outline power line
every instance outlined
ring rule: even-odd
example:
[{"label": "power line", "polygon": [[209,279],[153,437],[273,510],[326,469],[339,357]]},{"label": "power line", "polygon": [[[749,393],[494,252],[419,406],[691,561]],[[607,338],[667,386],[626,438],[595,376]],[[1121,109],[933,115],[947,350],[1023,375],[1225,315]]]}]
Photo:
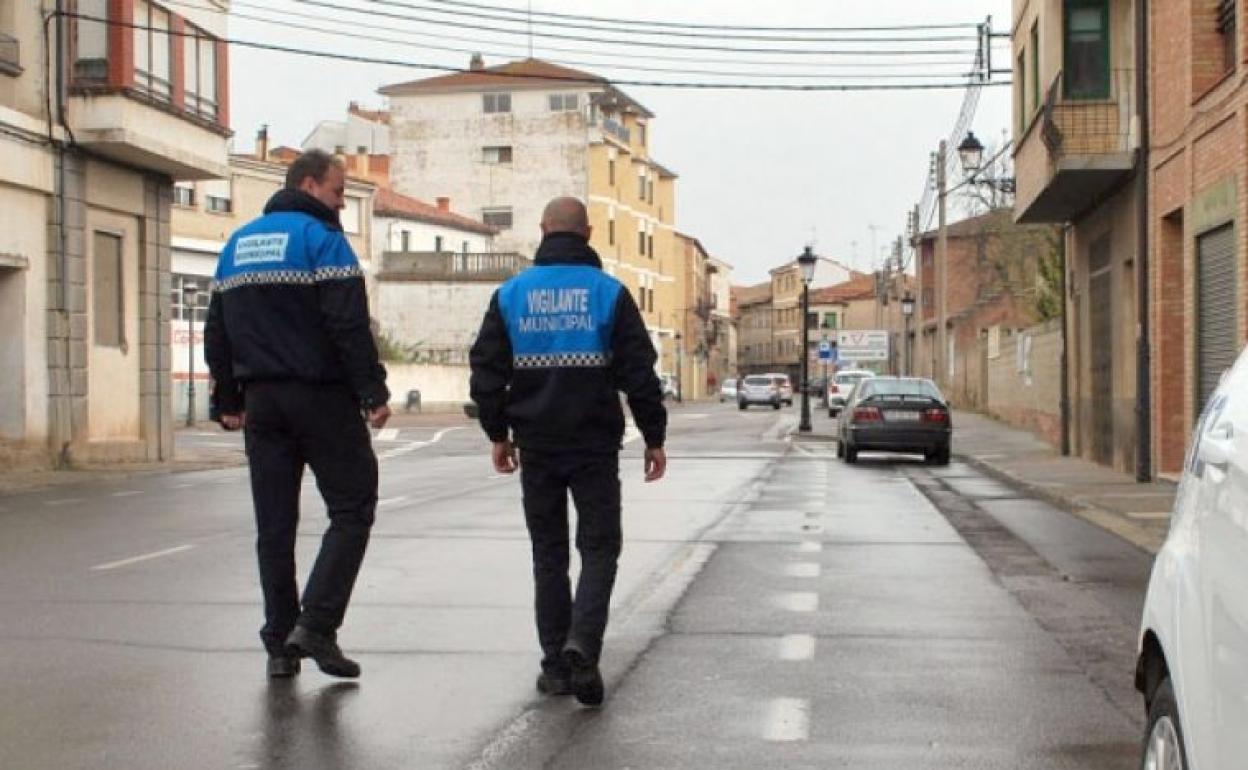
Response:
[{"label": "power line", "polygon": [[[788,35],[745,34],[736,32],[714,32],[662,29],[644,30],[621,29],[621,20],[612,21],[609,26],[581,21],[570,21],[558,19],[547,19],[541,22],[547,26],[578,30],[625,32],[638,35],[700,39],[739,40],[767,42],[951,42],[975,40],[975,35],[933,35],[890,37],[795,37]],[[391,0],[358,0],[372,4],[421,11],[458,17],[498,21],[508,23],[527,22],[527,18],[514,18],[501,14],[510,12],[532,16],[528,11],[489,9],[494,12],[484,12],[465,10],[446,10],[424,4]],[[824,34],[803,30],[805,34],[819,35]]]},{"label": "power line", "polygon": [[[590,43],[597,45],[608,44],[630,47],[744,53],[781,54],[799,56],[838,56],[851,55],[874,56],[912,56],[973,54],[974,50],[966,49],[898,50],[894,49],[840,50],[823,50],[776,48],[758,48],[723,46],[599,37],[535,31],[533,35],[541,38]],[[421,22],[433,25],[510,35],[527,36],[528,32],[521,28],[513,29],[449,20],[432,19],[408,13],[404,14],[378,10],[373,10],[311,0],[298,0],[303,4],[329,8],[342,12],[400,20]],[[380,5],[403,8],[409,7],[392,0],[360,0]]]},{"label": "power line", "polygon": [[[919,25],[904,25],[869,27],[803,27],[724,25],[705,24],[613,18],[552,12],[534,11],[533,15],[537,16],[562,19],[572,19],[628,25],[640,25],[678,29],[700,29],[784,32],[811,32],[815,33],[830,32],[870,31],[932,30],[972,28],[978,27],[977,23],[958,23]],[[455,0],[428,0],[441,5],[479,9],[510,13],[527,13],[522,10]]]},{"label": "power line", "polygon": [[[836,78],[854,80],[918,80],[942,78],[970,78],[975,74],[970,72],[872,73],[861,72],[815,73],[777,73],[654,67],[639,65],[552,59],[553,63],[566,66],[603,67],[620,70],[668,74],[705,75],[719,77],[749,77],[769,79],[788,78],[803,80]],[[319,34],[356,40],[404,45],[412,41],[393,37],[376,36],[358,32],[324,28],[287,20],[254,15],[232,9],[231,16],[287,29],[295,29]],[[477,53],[505,58],[514,54],[452,47],[423,43],[424,48],[455,53]],[[306,14],[283,13],[283,15],[309,19],[324,23],[349,23]],[[201,7],[179,0],[165,0],[166,4],[176,7]],[[233,6],[255,7],[235,0]],[[362,25],[369,29],[385,29],[377,25]],[[419,34],[400,30],[401,34]],[[358,22],[354,27],[362,27]]]}]

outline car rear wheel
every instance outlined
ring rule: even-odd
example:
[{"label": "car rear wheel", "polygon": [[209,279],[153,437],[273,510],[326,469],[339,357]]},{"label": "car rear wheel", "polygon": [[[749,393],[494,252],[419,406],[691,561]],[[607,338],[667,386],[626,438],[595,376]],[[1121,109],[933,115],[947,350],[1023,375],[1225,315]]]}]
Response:
[{"label": "car rear wheel", "polygon": [[836,458],[844,458],[845,454],[845,450],[843,441],[837,440],[836,453]]},{"label": "car rear wheel", "polygon": [[1186,770],[1188,765],[1182,740],[1182,730],[1176,700],[1170,679],[1166,677],[1158,687],[1149,706],[1149,717],[1141,763],[1141,770]]},{"label": "car rear wheel", "polygon": [[743,401],[739,401],[738,406],[739,410],[746,410],[748,405],[747,403]]},{"label": "car rear wheel", "polygon": [[929,451],[925,454],[925,458],[929,464],[941,466],[947,466],[950,461],[950,446],[946,444]]},{"label": "car rear wheel", "polygon": [[775,402],[771,405],[774,407],[772,408],[776,410],[780,409],[780,405],[781,406],[780,402]]},{"label": "car rear wheel", "polygon": [[850,443],[844,447],[844,459],[846,463],[853,464],[857,462],[858,456],[858,449]]}]

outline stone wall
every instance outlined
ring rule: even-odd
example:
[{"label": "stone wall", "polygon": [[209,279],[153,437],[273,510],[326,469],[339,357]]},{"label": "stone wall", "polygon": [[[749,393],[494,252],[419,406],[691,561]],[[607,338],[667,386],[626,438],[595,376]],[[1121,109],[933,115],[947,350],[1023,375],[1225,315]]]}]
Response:
[{"label": "stone wall", "polygon": [[[998,351],[985,350],[987,394],[985,411],[992,417],[1017,427],[1026,429],[1056,447],[1060,446],[1060,428],[1061,351],[1062,347],[1060,319],[1055,319],[1008,336],[1001,336]],[[986,339],[982,344],[987,348],[988,343]]]}]

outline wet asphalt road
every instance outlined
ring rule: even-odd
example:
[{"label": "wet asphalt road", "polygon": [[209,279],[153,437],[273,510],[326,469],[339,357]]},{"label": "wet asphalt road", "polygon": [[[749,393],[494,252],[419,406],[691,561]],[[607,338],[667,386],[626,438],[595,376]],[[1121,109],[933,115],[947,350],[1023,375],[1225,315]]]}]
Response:
[{"label": "wet asphalt road", "polygon": [[[628,443],[623,459],[626,540],[604,665],[610,691],[605,709],[584,711],[569,699],[543,700],[532,690],[536,664],[528,554],[516,479],[492,474],[479,430],[458,418],[420,420],[378,438],[383,480],[377,526],[340,642],[365,666],[361,681],[343,683],[309,668],[294,682],[268,683],[256,636],[260,616],[246,475],[239,469],[125,479],[0,497],[0,602],[0,769],[89,768],[756,768],[761,766],[883,768],[1130,768],[1142,729],[1139,704],[1130,688],[1132,645],[1150,557],[1039,501],[1029,500],[959,464],[935,470],[909,459],[877,456],[851,468],[832,458],[832,445],[785,440],[796,414],[706,404],[673,409],[668,480],[643,485],[639,441]],[[307,480],[299,563],[309,565],[323,527],[322,506]],[[234,437],[187,435],[180,440],[227,445]]]}]

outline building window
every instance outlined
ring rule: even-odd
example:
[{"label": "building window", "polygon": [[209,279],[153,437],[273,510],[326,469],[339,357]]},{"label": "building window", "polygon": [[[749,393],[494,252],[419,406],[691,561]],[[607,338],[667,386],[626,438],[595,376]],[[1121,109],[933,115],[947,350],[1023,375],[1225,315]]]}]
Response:
[{"label": "building window", "polygon": [[645,311],[646,307],[646,291],[644,287],[640,286],[638,288],[638,302],[640,310]]},{"label": "building window", "polygon": [[653,179],[647,179],[647,199],[650,204],[654,204],[654,183]]},{"label": "building window", "polygon": [[501,113],[511,113],[511,93],[488,93],[483,95],[483,111],[488,114]]},{"label": "building window", "polygon": [[410,239],[411,233],[404,229],[400,234],[400,243],[401,251],[405,253],[410,251]]},{"label": "building window", "polygon": [[1073,99],[1101,99],[1109,97],[1109,65],[1110,57],[1108,0],[1069,0],[1065,13],[1064,66],[1064,92],[1066,97]]},{"label": "building window", "polygon": [[639,174],[638,179],[639,186],[638,187],[638,199],[644,202],[646,198],[647,190],[647,180],[644,169],[642,169]]},{"label": "building window", "polygon": [[614,158],[610,158],[609,161],[608,166],[609,186],[614,187],[616,183],[616,162]]},{"label": "building window", "polygon": [[616,223],[615,219],[610,219],[608,222],[608,245],[615,245],[616,231]]},{"label": "building window", "polygon": [[346,197],[344,200],[344,207],[340,214],[340,221],[343,227],[344,232],[350,234],[359,234],[362,230],[362,216],[364,208],[364,202],[361,198],[355,197]]},{"label": "building window", "polygon": [[499,207],[497,208],[483,209],[482,216],[483,223],[487,225],[501,230],[506,229],[510,229],[513,225],[513,213],[511,207]]},{"label": "building window", "polygon": [[654,248],[654,240],[652,234],[647,234],[646,238],[647,242],[647,247],[646,251],[652,259],[655,253]]},{"label": "building window", "polygon": [[92,276],[92,312],[94,344],[98,346],[124,348],[124,301],[122,240],[120,236],[97,231],[93,235]]},{"label": "building window", "polygon": [[557,112],[577,111],[579,107],[578,93],[570,93],[568,94],[551,94],[549,97],[549,103],[550,111]]},{"label": "building window", "polygon": [[1030,63],[1031,67],[1030,86],[1030,92],[1032,113],[1040,108],[1040,99],[1039,38],[1038,21],[1032,24],[1030,35]]},{"label": "building window", "polygon": [[227,214],[232,212],[232,197],[230,180],[212,180],[202,184],[201,192],[204,196],[206,210],[213,213]]},{"label": "building window", "polygon": [[134,41],[135,83],[136,87],[161,100],[168,101],[171,97],[171,82],[172,40],[169,34],[170,20],[168,11],[154,6],[145,0],[136,0],[134,10]]},{"label": "building window", "polygon": [[218,116],[217,89],[217,40],[188,24],[186,29],[188,34],[184,39],[185,85],[185,106],[187,111],[206,119],[215,121]]},{"label": "building window", "polygon": [[1017,106],[1018,124],[1017,134],[1021,137],[1028,125],[1029,114],[1026,104],[1026,84],[1025,51],[1020,51],[1017,56],[1015,71],[1015,86],[1016,90],[1015,101]]},{"label": "building window", "polygon": [[189,183],[179,182],[174,185],[173,192],[173,204],[182,207],[194,207],[196,202],[195,187]]},{"label": "building window", "polygon": [[1236,14],[1236,0],[1219,0],[1217,8],[1217,30],[1222,42],[1223,54],[1223,71],[1229,72],[1235,69],[1237,19]]},{"label": "building window", "polygon": [[[173,321],[187,321],[189,313],[194,312],[194,322],[206,322],[208,305],[210,300],[209,285],[211,280],[209,277],[175,273],[171,277],[170,308],[170,316]],[[185,304],[184,291],[189,283],[194,283],[198,288],[193,306],[189,307]]]},{"label": "building window", "polygon": [[508,164],[512,162],[513,156],[513,148],[510,146],[485,146],[482,151],[483,162],[487,164]]},{"label": "building window", "polygon": [[638,231],[638,243],[639,253],[644,256],[646,253],[646,234],[643,229]]},{"label": "building window", "polygon": [[648,309],[653,312],[654,308],[654,292],[653,288],[647,289],[648,301]]},{"label": "building window", "polygon": [[443,236],[435,236],[434,246],[434,250],[437,254],[443,252],[444,241]]},{"label": "building window", "polygon": [[638,123],[638,130],[639,144],[644,148],[647,144],[647,125],[644,123]]},{"label": "building window", "polygon": [[77,13],[86,18],[74,19],[73,34],[75,57],[73,74],[76,81],[108,81],[108,30],[106,21],[97,21],[92,19],[108,19],[108,0],[78,0]]}]

